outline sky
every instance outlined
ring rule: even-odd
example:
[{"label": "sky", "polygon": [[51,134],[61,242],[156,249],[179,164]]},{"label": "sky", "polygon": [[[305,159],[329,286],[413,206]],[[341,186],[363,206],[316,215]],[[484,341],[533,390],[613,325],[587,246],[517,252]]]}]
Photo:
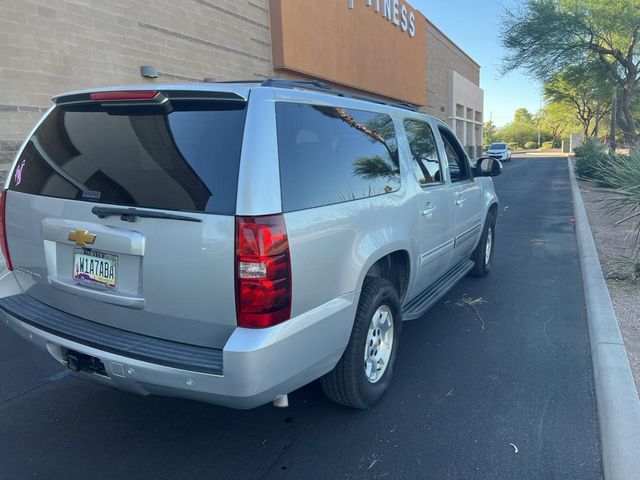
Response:
[{"label": "sky", "polygon": [[499,30],[504,27],[499,20],[505,7],[516,6],[521,2],[517,0],[409,0],[410,4],[419,10],[481,66],[481,87],[484,91],[484,121],[491,119],[499,127],[511,121],[517,108],[524,107],[533,113],[540,109],[540,85],[520,71],[510,73],[503,77],[499,74],[500,62],[504,52],[499,40]]}]

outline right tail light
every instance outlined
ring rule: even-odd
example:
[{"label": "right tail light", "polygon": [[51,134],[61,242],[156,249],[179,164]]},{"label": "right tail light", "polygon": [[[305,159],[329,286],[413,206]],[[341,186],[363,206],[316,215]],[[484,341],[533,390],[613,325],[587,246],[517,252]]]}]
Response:
[{"label": "right tail light", "polygon": [[284,322],[290,318],[291,310],[291,269],[288,239],[283,214],[276,215],[249,217],[236,217],[236,301],[238,326],[249,328],[265,328]]}]

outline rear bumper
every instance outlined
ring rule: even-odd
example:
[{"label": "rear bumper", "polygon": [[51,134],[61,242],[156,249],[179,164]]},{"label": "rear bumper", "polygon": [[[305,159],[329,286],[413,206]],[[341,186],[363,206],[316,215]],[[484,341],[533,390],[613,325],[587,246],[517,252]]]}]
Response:
[{"label": "rear bumper", "polygon": [[313,310],[272,328],[257,330],[236,328],[222,351],[223,369],[217,374],[163,365],[107,350],[92,342],[91,346],[81,340],[68,338],[49,329],[38,328],[35,323],[21,319],[4,309],[0,311],[2,322],[28,340],[46,350],[58,361],[65,365],[64,352],[68,349],[98,358],[105,365],[105,374],[80,372],[79,375],[100,383],[143,395],[156,394],[198,400],[234,408],[252,408],[269,402],[279,395],[288,393],[318,378],[333,368],[339,359],[348,341],[355,312],[354,293],[335,299]]}]

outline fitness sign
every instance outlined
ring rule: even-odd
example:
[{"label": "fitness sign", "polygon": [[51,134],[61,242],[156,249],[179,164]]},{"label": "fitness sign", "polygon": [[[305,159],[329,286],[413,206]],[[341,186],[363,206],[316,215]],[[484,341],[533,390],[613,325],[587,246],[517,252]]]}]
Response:
[{"label": "fitness sign", "polygon": [[270,0],[273,69],[277,71],[284,71],[329,82],[338,86],[346,86],[356,90],[418,105],[426,105],[426,58],[425,47],[427,25],[425,17],[405,0]]},{"label": "fitness sign", "polygon": [[[375,12],[380,14],[386,19],[405,32],[412,38],[416,36],[416,26],[415,22],[416,18],[414,10],[409,8],[406,3],[402,3],[398,0],[359,0],[369,7],[373,8]],[[357,0],[348,0],[348,5],[349,9],[354,9]]]}]

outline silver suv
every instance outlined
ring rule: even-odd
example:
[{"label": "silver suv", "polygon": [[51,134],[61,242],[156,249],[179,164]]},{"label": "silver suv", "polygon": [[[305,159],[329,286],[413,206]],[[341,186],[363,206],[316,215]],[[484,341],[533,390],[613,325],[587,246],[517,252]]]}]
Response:
[{"label": "silver suv", "polygon": [[0,201],[2,248],[9,269],[0,280],[0,313],[6,325],[47,350],[56,360],[86,378],[137,393],[184,397],[237,408],[251,408],[275,400],[282,404],[288,393],[318,378],[330,399],[359,409],[372,406],[389,386],[397,358],[402,320],[418,319],[464,275],[485,276],[491,267],[498,203],[490,176],[501,172],[501,163],[486,158],[473,165],[448,125],[404,106],[385,104],[334,91],[319,83],[270,80],[263,82],[141,86],[84,91],[60,95],[19,151]]}]

